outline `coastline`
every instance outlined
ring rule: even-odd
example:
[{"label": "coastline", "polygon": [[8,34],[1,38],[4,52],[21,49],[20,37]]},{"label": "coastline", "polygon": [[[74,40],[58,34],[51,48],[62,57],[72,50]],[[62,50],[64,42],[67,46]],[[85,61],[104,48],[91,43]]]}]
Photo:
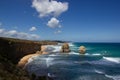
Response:
[{"label": "coastline", "polygon": [[[42,55],[37,53],[40,52],[42,44],[43,45],[56,45],[59,43],[56,41],[34,41],[28,40],[16,39],[12,38],[0,37],[0,61],[1,59],[0,64],[0,77],[1,75],[0,79],[3,79],[8,80],[10,78],[12,80],[35,80],[30,78],[33,76],[29,76],[27,72],[26,71],[22,69],[15,65],[20,61],[21,57],[22,58],[28,55],[30,56],[27,58],[25,64],[24,62],[24,66],[28,61],[28,59],[34,56]],[[11,69],[6,69],[9,67]],[[19,73],[16,72],[20,71],[19,72]]]},{"label": "coastline", "polygon": [[[7,64],[11,64],[15,66],[14,68],[10,69],[10,71],[13,70],[17,71],[17,68],[21,69],[19,70],[22,70],[18,72],[26,76],[23,76],[29,79],[21,79],[24,80],[36,80],[36,78],[39,80],[46,80],[46,78],[52,78],[52,80],[54,80],[58,79],[63,80],[65,77],[65,80],[76,80],[77,78],[80,79],[88,80],[88,78],[84,75],[88,73],[90,80],[102,79],[101,78],[104,80],[114,80],[114,79],[107,77],[110,76],[117,77],[113,75],[120,74],[118,71],[120,68],[120,58],[116,58],[112,57],[115,55],[118,55],[115,53],[119,53],[119,46],[120,44],[99,44],[95,43],[91,44],[88,43],[84,44],[86,47],[87,52],[83,55],[78,53],[79,46],[84,45],[80,43],[68,43],[70,47],[71,51],[66,54],[60,51],[63,44],[64,43],[57,43],[57,45],[51,44],[47,44],[47,42],[45,46],[45,43],[43,46],[42,43],[39,47],[39,50],[35,50],[37,51],[33,53],[29,53],[20,58],[19,60],[22,68],[20,68],[10,59],[8,58],[11,56],[5,56],[2,54],[0,54],[0,57],[1,55],[8,61],[1,64],[2,61],[5,61],[3,60],[1,60],[0,64],[3,67],[7,65],[4,69],[2,67],[3,71],[3,72],[7,70],[8,67],[11,67],[11,65],[8,66],[8,65]],[[24,77],[22,76],[21,76],[16,73],[12,72],[11,74],[16,76],[17,77]],[[29,50],[30,45],[32,45],[32,49],[34,47],[32,43],[29,43],[28,47],[25,48]],[[8,46],[8,48],[15,47],[15,43],[13,40],[12,45],[13,46]],[[107,53],[111,51],[111,53],[113,53],[113,56],[108,56],[108,54]],[[23,41],[22,45],[28,44],[29,40],[28,42]],[[75,73],[74,77],[71,77],[72,73]],[[45,55],[44,55],[41,53],[45,51]],[[14,80],[22,80],[20,79],[11,79]],[[50,54],[46,54],[46,52],[50,52]],[[9,52],[9,54],[13,55],[14,54]],[[21,72],[22,71],[24,71],[27,73],[23,73]],[[65,75],[69,72],[71,72],[67,75]],[[16,59],[14,57],[10,57],[12,58]],[[0,77],[1,75],[3,73],[0,73]],[[116,50],[117,50],[117,52],[113,51]],[[109,71],[112,70],[113,70],[113,72]],[[9,40],[11,44],[11,42],[9,39],[8,42]],[[18,41],[16,44],[19,43]],[[82,74],[83,76],[79,75]],[[4,51],[6,49],[5,47]],[[2,72],[1,69],[0,72]],[[4,76],[3,76],[4,78],[6,77]],[[7,42],[6,39],[5,41]],[[17,40],[20,41],[22,40]],[[41,47],[44,46],[46,47]],[[18,47],[14,48],[15,49]],[[9,76],[9,73],[7,73],[8,74]],[[93,74],[95,75],[90,75]],[[55,77],[53,76],[56,76],[56,78]],[[10,43],[9,45],[11,45]],[[109,55],[111,55],[110,53]],[[73,69],[74,67],[74,71]],[[111,73],[112,75],[110,75]],[[107,76],[105,75],[109,75]],[[117,65],[119,66],[116,66]],[[102,74],[104,75],[101,75]],[[1,57],[0,58],[1,59]]]},{"label": "coastline", "polygon": [[44,45],[57,45],[58,43],[59,42],[49,41],[38,41],[26,40],[18,39],[10,38],[0,37],[0,54],[5,57],[9,60],[10,60],[15,64],[17,64],[19,60],[23,57],[27,55],[36,53],[36,51],[40,51],[41,50],[41,46]]}]

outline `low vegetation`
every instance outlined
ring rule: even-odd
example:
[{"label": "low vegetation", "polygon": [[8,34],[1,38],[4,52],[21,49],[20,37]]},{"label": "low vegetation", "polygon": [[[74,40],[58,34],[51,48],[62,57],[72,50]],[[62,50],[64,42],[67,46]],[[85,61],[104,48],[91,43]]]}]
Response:
[{"label": "low vegetation", "polygon": [[29,78],[27,73],[25,71],[18,68],[17,68],[15,64],[14,64],[10,61],[4,57],[0,55],[0,80],[30,80],[30,78]]}]

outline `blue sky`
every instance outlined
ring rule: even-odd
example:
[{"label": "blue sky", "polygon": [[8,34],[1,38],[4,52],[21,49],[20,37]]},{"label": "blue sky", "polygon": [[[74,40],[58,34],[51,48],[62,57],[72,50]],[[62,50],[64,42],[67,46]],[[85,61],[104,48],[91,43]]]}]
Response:
[{"label": "blue sky", "polygon": [[71,41],[90,42],[120,42],[120,0],[11,0],[0,0],[0,36],[3,37],[9,37],[25,39],[38,40],[64,40]]}]

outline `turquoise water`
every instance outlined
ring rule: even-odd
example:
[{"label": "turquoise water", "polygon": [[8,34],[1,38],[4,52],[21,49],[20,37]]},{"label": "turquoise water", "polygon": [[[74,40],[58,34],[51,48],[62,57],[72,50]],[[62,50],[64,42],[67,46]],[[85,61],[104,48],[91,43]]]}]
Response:
[{"label": "turquoise water", "polygon": [[[49,49],[54,50],[54,48],[56,52],[51,52],[51,53],[46,55],[38,56],[31,58],[27,64],[26,65],[26,69],[30,74],[33,73],[37,75],[38,76],[46,76],[49,78],[46,80],[120,80],[120,44],[118,43],[70,43],[71,52],[68,54],[64,54],[59,52],[61,46],[58,46],[60,45],[53,47],[55,46],[50,47],[49,45]],[[78,53],[78,49],[81,45],[85,46],[87,50],[86,54],[85,55],[81,55]]]},{"label": "turquoise water", "polygon": [[79,46],[83,45],[84,46],[87,48],[87,53],[92,54],[102,54],[103,56],[116,57],[120,57],[120,43],[73,43],[73,46],[71,47],[72,51],[77,52],[78,52],[78,50]]}]

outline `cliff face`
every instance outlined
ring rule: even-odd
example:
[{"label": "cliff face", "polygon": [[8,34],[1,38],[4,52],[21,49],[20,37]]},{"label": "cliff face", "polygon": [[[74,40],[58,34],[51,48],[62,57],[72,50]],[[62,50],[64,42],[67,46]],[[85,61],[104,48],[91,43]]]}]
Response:
[{"label": "cliff face", "polygon": [[[17,66],[12,63],[4,57],[3,57],[0,55],[0,80],[32,80],[32,79],[30,79],[30,77],[29,77],[28,73],[25,71],[15,66]],[[34,80],[34,79],[33,80]]]},{"label": "cliff face", "polygon": [[12,62],[16,64],[23,56],[34,53],[37,51],[41,51],[40,50],[41,45],[56,45],[57,43],[58,42],[46,41],[42,41],[38,42],[40,41],[36,41],[22,40],[18,39],[6,38],[0,37],[0,55],[1,55],[12,61]]}]

